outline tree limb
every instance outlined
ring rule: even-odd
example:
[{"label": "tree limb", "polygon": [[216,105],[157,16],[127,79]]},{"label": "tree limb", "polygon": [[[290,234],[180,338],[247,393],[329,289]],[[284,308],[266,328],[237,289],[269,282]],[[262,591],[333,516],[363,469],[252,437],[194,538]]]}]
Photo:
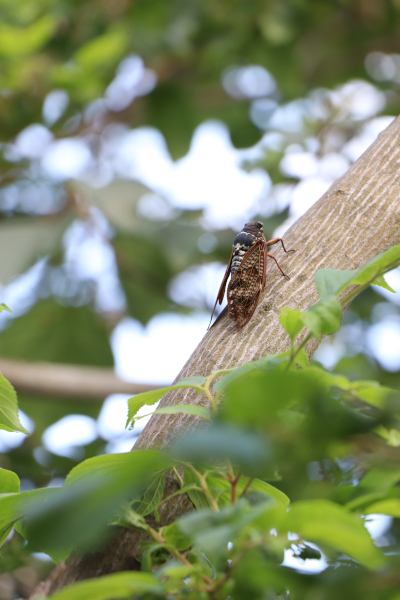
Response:
[{"label": "tree limb", "polygon": [[[277,270],[271,269],[266,289],[252,319],[247,326],[239,331],[225,315],[207,333],[178,376],[207,375],[218,369],[238,366],[268,354],[284,351],[289,345],[288,337],[279,323],[278,311],[281,306],[305,310],[319,299],[312,279],[319,268],[344,269],[355,269],[400,240],[400,117],[381,133],[373,144],[329,190],[283,235],[287,247],[296,249],[296,254],[286,255],[279,249],[277,257],[283,268],[291,277],[290,282],[284,281]],[[65,569],[50,587],[51,592],[80,579],[109,572],[110,559],[113,561],[113,570],[125,570],[129,556],[138,556],[142,537],[139,533],[121,529],[117,534],[112,554],[106,549],[90,558],[70,558]],[[153,416],[141,434],[135,448],[165,448],[183,432],[199,427],[198,419],[182,414]],[[160,507],[160,525],[164,525],[192,507],[186,496],[178,496]],[[206,404],[206,400],[189,388],[167,393],[160,406],[178,404]],[[305,348],[311,356],[320,342],[313,339]]]},{"label": "tree limb", "polygon": [[0,358],[0,371],[12,384],[18,392],[52,398],[67,398],[78,401],[83,399],[97,401],[103,401],[106,396],[115,393],[120,393],[133,395],[158,388],[164,386],[152,384],[135,383],[122,380],[116,375],[113,369],[41,362],[34,363]]}]

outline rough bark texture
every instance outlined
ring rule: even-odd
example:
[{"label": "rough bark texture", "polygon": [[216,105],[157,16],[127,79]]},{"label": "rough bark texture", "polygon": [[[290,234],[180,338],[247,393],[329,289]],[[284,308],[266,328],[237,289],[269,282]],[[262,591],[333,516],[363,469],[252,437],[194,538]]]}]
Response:
[{"label": "rough bark texture", "polygon": [[[313,281],[314,274],[319,268],[355,269],[396,243],[400,243],[400,117],[386,129],[340,180],[335,183],[284,235],[285,247],[297,249],[295,254],[286,255],[279,249],[276,255],[285,272],[292,276],[290,281],[284,281],[276,268],[269,271],[269,281],[253,318],[245,328],[237,330],[227,316],[222,317],[214,327],[207,333],[178,376],[207,375],[214,370],[242,365],[264,355],[284,351],[288,346],[288,339],[279,322],[278,311],[281,306],[304,310],[319,300]],[[60,567],[58,575],[40,591],[49,593],[83,578],[132,568],[132,556],[138,555],[141,536],[135,532],[123,530],[117,532],[111,547],[90,557],[70,559],[65,567]],[[198,420],[188,415],[154,415],[139,437],[136,448],[164,448],[180,434],[198,426]],[[193,507],[186,497],[178,496],[160,510],[161,524],[171,521]],[[192,391],[186,389],[171,392],[163,398],[161,406],[186,403],[203,404],[205,400]],[[310,355],[316,350],[319,341],[313,340],[306,349]],[[172,480],[167,482],[170,490],[175,484]]]}]

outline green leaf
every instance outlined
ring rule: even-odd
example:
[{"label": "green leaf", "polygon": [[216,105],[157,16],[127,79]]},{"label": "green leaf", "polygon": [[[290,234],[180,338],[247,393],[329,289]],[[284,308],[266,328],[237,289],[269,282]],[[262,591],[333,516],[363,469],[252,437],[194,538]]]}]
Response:
[{"label": "green leaf", "polygon": [[220,424],[220,425],[213,424],[198,430],[192,431],[182,436],[172,448],[173,455],[178,457],[182,460],[197,463],[213,464],[215,460],[228,459],[240,466],[244,473],[250,476],[263,476],[270,460],[269,448],[266,441],[261,436],[254,432],[249,432],[241,429]]},{"label": "green leaf", "polygon": [[113,365],[113,357],[110,345],[108,332],[104,320],[90,308],[86,306],[63,306],[51,298],[37,302],[28,312],[13,320],[10,326],[0,335],[0,354],[4,357],[14,358],[30,361],[43,361],[105,367]]},{"label": "green leaf", "polygon": [[276,514],[276,506],[274,501],[267,501],[251,507],[246,501],[240,500],[235,505],[224,505],[218,513],[207,509],[199,510],[185,515],[178,520],[178,526],[182,533],[186,535],[217,567],[225,562],[228,557],[227,548],[229,542],[235,543],[235,539],[239,532],[242,534],[244,528],[257,521],[257,530],[261,522],[271,529],[274,525],[273,520],[266,518],[268,513],[271,512],[271,516]]},{"label": "green leaf", "polygon": [[[310,361],[309,357],[304,349],[301,349],[296,355],[295,359],[295,363],[302,367],[304,369],[308,368],[310,365]],[[294,347],[294,350],[297,350],[297,347]]]},{"label": "green leaf", "polygon": [[12,432],[13,430],[27,434],[30,434],[20,423],[18,415],[18,406],[16,393],[13,387],[7,379],[0,373],[0,429]]},{"label": "green leaf", "polygon": [[319,338],[325,334],[332,334],[340,328],[342,316],[341,304],[335,298],[330,298],[325,300],[322,300],[311,307],[308,311],[304,313],[304,323],[310,330],[315,337]]},{"label": "green leaf", "polygon": [[8,495],[6,497],[13,499],[13,494],[18,494],[20,487],[20,482],[18,477],[14,472],[0,468],[0,543],[0,547],[11,531],[15,518],[13,511],[12,501],[10,506],[11,512],[7,510],[7,504],[10,500],[2,501],[6,506],[2,506],[1,495]]},{"label": "green leaf", "polygon": [[383,274],[387,271],[397,266],[400,259],[400,245],[396,245],[369,261],[360,269],[352,270],[344,270],[320,269],[315,275],[314,279],[317,290],[322,299],[327,299],[338,295],[343,289],[349,285],[364,285],[369,283],[383,287],[389,291],[393,291],[383,278]]},{"label": "green leaf", "polygon": [[128,415],[126,425],[126,427],[134,428],[135,416],[142,407],[146,405],[152,405],[159,401],[166,393],[172,390],[187,388],[193,388],[200,394],[206,379],[205,377],[191,377],[187,378],[183,378],[176,383],[170,386],[153,390],[136,395],[128,400]]},{"label": "green leaf", "polygon": [[85,460],[71,470],[66,479],[65,485],[72,485],[87,479],[97,481],[108,475],[112,476],[121,474],[122,476],[129,475],[131,479],[137,476],[141,477],[144,473],[149,473],[156,470],[165,470],[175,465],[176,461],[161,452],[153,450],[138,450],[133,452],[114,454],[102,455]]},{"label": "green leaf", "polygon": [[[202,491],[194,489],[186,491],[191,501],[194,505],[197,510],[210,508],[209,503],[205,495]],[[184,477],[186,485],[185,487],[199,485],[198,480],[195,475],[191,470],[185,468],[184,473]]]},{"label": "green leaf", "polygon": [[136,512],[129,506],[124,506],[113,523],[113,524],[124,527],[132,529],[138,529],[143,531],[148,532],[150,528],[146,521],[144,517]]},{"label": "green leaf", "polygon": [[142,495],[154,477],[154,471],[166,469],[174,465],[175,461],[160,452],[149,450],[140,450],[133,452],[100,456],[85,460],[74,468],[67,477],[63,488],[57,488],[46,504],[33,497],[24,504],[26,519],[26,535],[33,550],[45,551],[57,560],[66,558],[73,548],[85,550],[102,541],[107,531],[108,522],[113,519],[127,502]]},{"label": "green leaf", "polygon": [[15,472],[0,468],[0,494],[18,493],[20,488],[20,482],[19,478]]},{"label": "green leaf", "polygon": [[[254,478],[251,484],[248,489],[251,491],[255,491],[263,494],[274,500],[278,505],[286,508],[289,504],[290,501],[287,495],[280,490],[268,483],[259,479]],[[244,488],[244,482],[240,480],[238,488],[241,494]]]},{"label": "green leaf", "polygon": [[360,285],[364,285],[370,281],[372,281],[389,270],[398,266],[400,258],[400,244],[391,247],[386,251],[370,260],[362,267],[358,271],[353,283]]},{"label": "green leaf", "polygon": [[321,269],[316,272],[314,277],[314,281],[319,295],[323,300],[335,297],[339,292],[351,282],[358,273],[358,270],[345,270]]},{"label": "green leaf", "polygon": [[342,375],[338,374],[332,373],[313,364],[313,365],[308,368],[308,373],[310,374],[326,388],[337,387],[342,390],[350,390],[354,384],[350,382],[348,378]]},{"label": "green leaf", "polygon": [[127,49],[129,37],[127,31],[120,27],[116,29],[108,31],[104,34],[89,40],[85,45],[81,46],[75,54],[75,59],[77,63],[87,70],[92,70],[102,68],[106,65],[111,64],[115,64],[115,61],[123,57]]},{"label": "green leaf", "polygon": [[362,512],[367,515],[370,514],[382,514],[391,516],[396,518],[400,518],[400,500],[396,498],[390,498],[373,503]]},{"label": "green leaf", "polygon": [[378,286],[383,288],[393,293],[397,293],[396,292],[386,281],[383,275],[379,275],[381,276],[376,277],[372,283],[372,285]]},{"label": "green leaf", "polygon": [[[220,474],[217,470],[212,470],[207,477],[207,484],[214,494],[217,493],[219,505],[230,504],[231,500],[231,485],[227,479]],[[249,486],[248,491],[253,491],[264,495],[270,499],[274,500],[276,504],[286,509],[289,503],[289,499],[285,494],[275,487],[268,483],[257,478],[254,478]],[[243,492],[248,480],[247,478],[241,477],[237,485],[237,496],[239,497]],[[201,470],[203,471],[212,469],[207,466]]]},{"label": "green leaf", "polygon": [[162,499],[165,486],[165,479],[162,473],[154,478],[145,491],[139,502],[132,503],[132,508],[138,515],[145,516],[157,509]]},{"label": "green leaf", "polygon": [[382,426],[378,426],[375,431],[384,438],[389,446],[398,447],[400,446],[400,430],[391,428],[391,429]]},{"label": "green leaf", "polygon": [[0,312],[4,311],[5,310],[11,313],[12,311],[5,303],[1,303],[0,306]]},{"label": "green leaf", "polygon": [[4,57],[10,57],[15,58],[28,55],[44,46],[54,34],[57,27],[57,22],[54,16],[50,14],[46,14],[25,27],[13,27],[6,23],[4,19],[0,26],[0,55]]},{"label": "green leaf", "polygon": [[352,382],[351,387],[353,394],[365,402],[372,405],[380,408],[384,407],[387,399],[397,391],[381,385],[376,381],[366,381],[358,381]]},{"label": "green leaf", "polygon": [[282,325],[292,341],[293,342],[296,337],[301,330],[304,326],[303,317],[303,312],[293,309],[282,307],[279,311],[279,318]]},{"label": "green leaf", "polygon": [[[235,381],[253,372],[269,370],[273,369],[280,364],[286,363],[290,357],[291,353],[290,349],[277,355],[268,355],[239,367],[233,369],[226,375],[217,381],[213,386],[214,391],[221,391],[225,389]],[[309,360],[307,355],[303,349],[296,358],[295,362],[301,366],[309,366]]]},{"label": "green leaf", "polygon": [[39,489],[28,492],[19,493],[9,493],[0,495],[0,544],[2,544],[7,537],[14,523],[20,519],[26,516],[27,510],[31,502],[36,501],[40,502],[45,510],[48,502],[52,497],[58,493],[58,488],[46,488],[44,489]]},{"label": "green leaf", "polygon": [[171,579],[175,579],[180,581],[186,578],[195,573],[199,573],[201,571],[201,567],[199,564],[189,565],[185,565],[180,562],[174,560],[169,562],[159,570],[158,575],[161,577],[167,577]]},{"label": "green leaf", "polygon": [[160,408],[155,410],[153,414],[174,414],[181,413],[194,415],[202,418],[206,420],[212,420],[212,411],[206,407],[193,405],[175,405],[173,406],[168,406]]},{"label": "green leaf", "polygon": [[224,376],[216,382],[213,386],[215,392],[221,391],[231,384],[232,382],[241,377],[247,373],[257,368],[251,363],[239,367],[235,368],[231,372]]},{"label": "green leaf", "polygon": [[383,563],[383,555],[374,545],[369,534],[365,528],[361,518],[348,512],[345,508],[328,500],[310,500],[296,502],[291,507],[286,517],[281,523],[280,530],[299,534],[301,538],[318,543],[326,544],[344,553],[372,569],[378,569]]},{"label": "green leaf", "polygon": [[162,593],[162,586],[154,576],[149,573],[132,572],[130,571],[110,574],[76,583],[48,597],[52,600],[108,600],[111,598],[131,598],[137,594],[152,593],[157,594]]},{"label": "green leaf", "polygon": [[176,521],[162,529],[162,535],[165,540],[169,546],[171,546],[177,550],[182,551],[188,549],[192,543],[190,537],[182,532],[177,521]]}]

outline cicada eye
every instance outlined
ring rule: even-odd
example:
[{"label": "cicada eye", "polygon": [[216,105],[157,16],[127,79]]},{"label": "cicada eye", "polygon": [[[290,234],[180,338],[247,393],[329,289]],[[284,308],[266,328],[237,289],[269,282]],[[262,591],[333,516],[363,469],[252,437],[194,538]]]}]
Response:
[{"label": "cicada eye", "polygon": [[263,228],[263,223],[261,222],[256,222],[255,224],[261,229]]}]

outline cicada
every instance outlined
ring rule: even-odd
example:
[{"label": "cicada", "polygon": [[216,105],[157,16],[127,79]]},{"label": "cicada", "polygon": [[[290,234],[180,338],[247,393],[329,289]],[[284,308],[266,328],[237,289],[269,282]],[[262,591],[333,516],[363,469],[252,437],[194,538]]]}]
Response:
[{"label": "cicada", "polygon": [[263,223],[258,221],[246,223],[242,230],[234,239],[231,257],[218,293],[212,316],[218,303],[222,304],[227,283],[230,275],[227,294],[229,316],[239,328],[247,324],[251,318],[255,310],[266,282],[266,276],[267,256],[274,260],[282,275],[289,281],[289,276],[285,274],[274,256],[268,252],[268,247],[281,242],[284,252],[294,252],[294,250],[286,250],[282,239],[278,237],[266,241],[263,230]]}]

